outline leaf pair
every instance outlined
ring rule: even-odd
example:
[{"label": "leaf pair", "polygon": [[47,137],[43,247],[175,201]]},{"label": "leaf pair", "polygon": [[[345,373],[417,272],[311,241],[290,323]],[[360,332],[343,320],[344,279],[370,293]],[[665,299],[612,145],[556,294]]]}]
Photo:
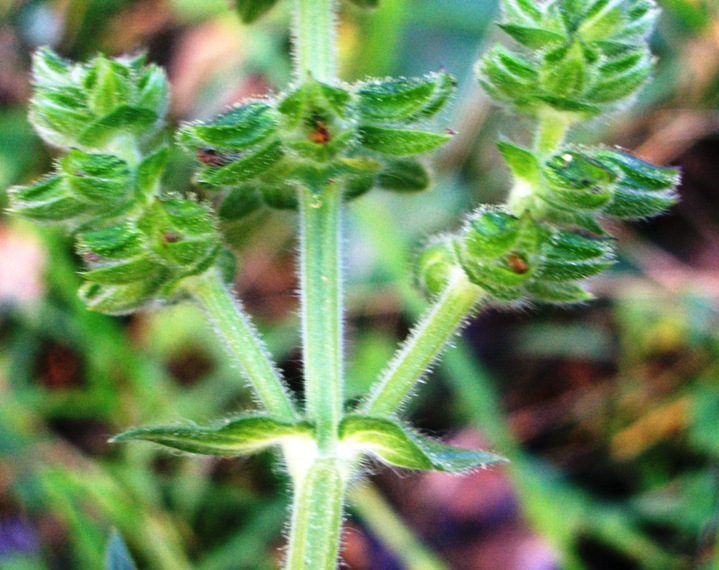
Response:
[{"label": "leaf pair", "polygon": [[[499,456],[490,453],[455,447],[440,443],[423,436],[390,419],[351,414],[344,418],[339,429],[339,445],[357,454],[369,453],[388,465],[410,469],[461,472],[505,461]],[[293,446],[293,442],[313,441],[314,431],[312,425],[306,422],[288,423],[279,421],[267,416],[243,416],[214,428],[187,426],[143,428],[129,431],[114,438],[114,442],[133,440],[149,441],[186,452],[220,456],[236,456],[254,453],[279,445]]]}]

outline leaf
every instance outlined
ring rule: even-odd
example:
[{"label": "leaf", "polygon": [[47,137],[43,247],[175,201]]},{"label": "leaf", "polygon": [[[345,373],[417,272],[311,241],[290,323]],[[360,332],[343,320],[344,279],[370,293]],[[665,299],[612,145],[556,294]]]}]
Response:
[{"label": "leaf", "polygon": [[253,102],[234,109],[220,116],[209,124],[192,124],[184,125],[180,131],[178,137],[179,143],[188,149],[195,150],[207,147],[230,151],[242,150],[258,144],[265,140],[276,131],[277,123],[273,110],[269,105],[259,102]]},{"label": "leaf", "polygon": [[85,280],[106,285],[122,285],[150,279],[154,280],[158,273],[162,271],[162,267],[155,261],[147,257],[142,257],[99,267],[83,273],[82,275]]},{"label": "leaf", "polygon": [[258,452],[293,439],[311,439],[313,435],[313,428],[308,422],[288,423],[280,421],[268,416],[257,415],[237,418],[215,428],[188,426],[171,426],[140,428],[125,432],[111,439],[112,443],[128,441],[148,441],[186,452],[200,454],[218,456],[239,456]]},{"label": "leaf", "polygon": [[137,185],[139,190],[142,195],[147,196],[158,194],[160,189],[160,184],[166,168],[169,157],[170,151],[169,147],[162,147],[157,151],[144,158],[140,164],[137,171]]},{"label": "leaf", "polygon": [[69,61],[61,57],[49,47],[45,46],[39,49],[33,54],[32,61],[32,75],[34,84],[36,89],[52,87],[61,87],[70,83],[70,77],[73,66]]},{"label": "leaf", "polygon": [[258,189],[253,185],[242,185],[233,189],[224,199],[219,207],[218,214],[221,219],[228,221],[241,219],[259,210],[262,206],[262,201],[260,197]]},{"label": "leaf", "polygon": [[451,138],[451,135],[422,131],[376,127],[372,126],[364,126],[359,128],[359,134],[362,146],[375,151],[392,156],[406,156],[424,153],[436,149]]},{"label": "leaf", "polygon": [[252,179],[270,169],[284,155],[281,143],[277,141],[273,141],[268,145],[233,162],[226,166],[218,168],[206,168],[200,174],[198,179],[200,183],[209,187],[218,187],[233,186],[241,182]]},{"label": "leaf", "polygon": [[420,162],[414,159],[396,159],[387,161],[385,167],[379,174],[377,178],[377,184],[382,188],[398,192],[418,192],[427,189],[431,183],[431,179],[428,171]]},{"label": "leaf", "polygon": [[491,453],[456,447],[440,443],[419,434],[390,419],[373,417],[356,414],[349,414],[340,423],[340,438],[342,443],[375,456],[387,464],[408,469],[441,471],[455,473],[476,469],[499,463],[506,462],[506,459]]},{"label": "leaf", "polygon": [[125,161],[112,155],[85,152],[74,149],[59,161],[58,165],[73,192],[82,199],[98,205],[115,203],[129,195],[132,190],[132,182],[129,167]]},{"label": "leaf", "polygon": [[83,145],[90,147],[98,147],[120,133],[145,134],[155,126],[159,117],[154,111],[148,109],[125,105],[121,105],[111,112],[93,123],[82,132],[78,140]]},{"label": "leaf", "polygon": [[422,118],[429,118],[439,111],[454,90],[454,80],[448,74],[440,73],[434,73],[422,78],[395,78],[367,83],[360,88],[358,92],[359,102],[358,107],[360,113],[366,120],[380,122],[397,122],[410,123]]},{"label": "leaf", "polygon": [[531,151],[520,147],[505,141],[499,141],[497,144],[499,151],[515,177],[524,180],[535,183],[539,181],[541,170],[540,162]]},{"label": "leaf", "polygon": [[119,106],[132,103],[130,97],[133,87],[129,69],[116,61],[110,60],[102,56],[98,56],[94,60],[90,69],[85,87],[88,91],[88,104],[95,114],[102,116],[109,114]]},{"label": "leaf", "polygon": [[112,535],[108,544],[105,556],[104,570],[137,570],[136,566],[121,536],[117,531],[113,531]]},{"label": "leaf", "polygon": [[677,196],[672,192],[661,193],[657,192],[636,192],[629,190],[621,190],[616,192],[612,201],[603,211],[605,214],[626,219],[633,219],[650,217],[658,215],[677,203]]},{"label": "leaf", "polygon": [[527,291],[535,300],[554,303],[576,303],[585,302],[593,299],[593,295],[578,284],[574,283],[549,283],[538,280],[534,280],[525,287]]},{"label": "leaf", "polygon": [[248,24],[252,23],[261,17],[271,9],[277,2],[277,0],[235,0],[236,8],[241,19],[244,23]]},{"label": "leaf", "polygon": [[484,259],[494,258],[506,253],[513,247],[519,238],[520,230],[520,221],[510,213],[499,210],[486,210],[480,209],[477,213],[473,214],[465,228],[464,251],[466,256]]},{"label": "leaf", "polygon": [[562,34],[553,31],[540,28],[523,26],[512,24],[499,24],[499,27],[514,39],[521,44],[532,49],[541,50],[565,42],[565,38]]}]

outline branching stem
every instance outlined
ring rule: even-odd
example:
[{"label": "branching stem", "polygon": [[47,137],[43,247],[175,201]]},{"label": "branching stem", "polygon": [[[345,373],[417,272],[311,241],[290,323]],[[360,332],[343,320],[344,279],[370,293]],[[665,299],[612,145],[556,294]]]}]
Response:
[{"label": "branching stem", "polygon": [[484,295],[484,290],[469,282],[463,271],[457,270],[452,276],[443,293],[416,326],[402,345],[360,409],[370,415],[389,415],[395,413],[418,382],[439,356],[449,341]]},{"label": "branching stem", "polygon": [[229,351],[245,375],[250,381],[266,410],[276,418],[288,421],[297,420],[297,413],[279,371],[273,362],[267,350],[260,340],[248,316],[239,302],[228,289],[217,271],[210,271],[191,281],[190,290],[199,304],[204,310],[210,322],[224,340]]}]

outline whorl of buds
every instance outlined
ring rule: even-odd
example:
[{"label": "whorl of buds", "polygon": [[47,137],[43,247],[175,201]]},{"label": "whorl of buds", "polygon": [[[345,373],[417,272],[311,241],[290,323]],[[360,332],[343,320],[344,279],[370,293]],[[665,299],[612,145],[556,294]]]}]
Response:
[{"label": "whorl of buds", "polygon": [[162,123],[167,106],[168,88],[164,73],[155,66],[144,66],[142,58],[110,60],[100,56],[86,64],[71,64],[44,48],[34,58],[33,76],[36,90],[32,100],[31,122],[48,142],[69,150],[56,164],[54,174],[34,184],[12,188],[9,193],[12,212],[34,220],[59,224],[75,234],[78,250],[86,265],[80,295],[90,308],[110,314],[126,313],[158,301],[176,298],[182,291],[181,280],[204,272],[217,264],[228,270],[231,257],[224,249],[208,208],[191,200],[161,196],[161,179],[166,167],[169,150],[165,146],[149,151],[144,143]]},{"label": "whorl of buds", "polygon": [[430,176],[424,165],[413,156],[433,150],[448,140],[452,135],[417,128],[439,112],[454,90],[454,81],[447,74],[435,73],[420,79],[390,79],[340,87],[311,80],[273,100],[253,100],[231,110],[210,122],[183,125],[178,137],[179,144],[196,155],[202,165],[195,180],[206,189],[226,191],[226,198],[221,208],[222,215],[234,219],[255,211],[260,203],[275,208],[296,208],[298,185],[318,190],[330,183],[338,184],[346,199],[358,196],[375,187],[402,192],[421,191],[430,185]]},{"label": "whorl of buds", "polygon": [[535,218],[566,226],[576,226],[597,234],[605,233],[599,224],[602,217],[614,217],[628,219],[651,217],[659,214],[677,202],[674,188],[679,180],[679,171],[674,168],[656,166],[615,149],[566,146],[545,160],[538,159],[532,152],[502,141],[498,146],[515,179],[515,189],[510,204],[514,212],[529,211]]},{"label": "whorl of buds", "polygon": [[481,84],[494,99],[523,113],[538,114],[547,108],[578,117],[595,115],[611,108],[637,91],[650,74],[653,62],[646,40],[654,26],[658,12],[653,0],[552,0],[541,2],[526,0],[504,0],[502,28],[518,45],[510,49],[502,46],[495,47],[481,60],[478,69]]},{"label": "whorl of buds", "polygon": [[111,149],[123,135],[148,138],[160,127],[168,106],[168,85],[163,69],[153,65],[145,65],[144,55],[132,58],[109,59],[100,55],[87,64],[74,64],[60,57],[48,48],[41,48],[33,57],[33,81],[35,90],[30,107],[30,120],[41,137],[50,144],[63,149]]},{"label": "whorl of buds", "polygon": [[445,236],[430,245],[419,259],[419,282],[428,293],[436,294],[446,285],[450,272],[460,266],[470,281],[484,290],[495,302],[509,302],[538,301],[554,303],[573,303],[591,299],[591,294],[585,289],[583,281],[599,273],[614,262],[613,243],[611,239],[586,237],[572,231],[556,229],[536,221],[526,215],[518,217],[503,209],[495,208],[481,208],[473,214],[459,233],[451,237]]}]

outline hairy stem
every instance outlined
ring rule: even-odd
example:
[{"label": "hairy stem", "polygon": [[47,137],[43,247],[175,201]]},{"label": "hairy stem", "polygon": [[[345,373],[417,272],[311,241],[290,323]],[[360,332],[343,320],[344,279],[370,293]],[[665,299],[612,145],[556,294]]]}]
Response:
[{"label": "hairy stem", "polygon": [[320,193],[305,187],[300,192],[301,254],[301,311],[302,321],[306,410],[308,418],[316,423],[320,449],[330,449],[336,440],[337,429],[342,413],[343,365],[342,342],[342,288],[340,250],[342,196],[339,187],[329,184]]},{"label": "hairy stem", "polygon": [[398,409],[417,383],[438,357],[449,341],[484,295],[483,290],[468,281],[463,271],[457,270],[453,275],[442,294],[416,326],[401,347],[370,393],[369,397],[362,405],[360,410],[371,415],[390,415]]},{"label": "hairy stem", "polygon": [[279,419],[290,421],[297,419],[297,412],[280,374],[239,301],[234,297],[223,282],[218,271],[210,271],[193,280],[189,290],[203,309],[212,325],[224,341],[229,351],[253,386],[263,405],[268,412]]},{"label": "hairy stem", "polygon": [[335,570],[339,549],[343,511],[343,503],[347,482],[347,476],[340,461],[331,458],[325,459],[318,458],[309,468],[305,474],[295,480],[290,537],[285,568],[287,570]]},{"label": "hairy stem", "polygon": [[295,0],[294,12],[295,18],[293,29],[294,36],[295,62],[295,72],[300,82],[310,76],[319,81],[330,82],[335,78],[336,57],[335,52],[335,6],[336,0]]},{"label": "hairy stem", "polygon": [[548,108],[539,114],[539,117],[535,139],[535,151],[542,157],[547,157],[556,151],[563,142],[567,132],[574,120],[570,114],[559,112]]}]

